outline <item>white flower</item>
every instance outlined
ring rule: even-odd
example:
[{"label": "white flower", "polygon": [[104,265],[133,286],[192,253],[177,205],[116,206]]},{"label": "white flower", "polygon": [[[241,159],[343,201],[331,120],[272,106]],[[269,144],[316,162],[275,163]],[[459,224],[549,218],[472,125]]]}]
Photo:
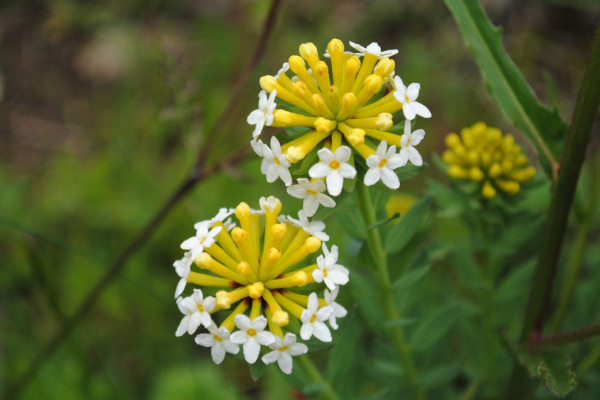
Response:
[{"label": "white flower", "polygon": [[255,363],[258,358],[260,351],[260,346],[273,344],[275,341],[275,337],[270,331],[263,331],[267,324],[267,319],[263,316],[259,316],[252,320],[247,316],[243,314],[239,314],[235,316],[234,321],[239,330],[232,333],[230,337],[232,343],[243,345],[243,351],[245,359],[249,364]]},{"label": "white flower", "polygon": [[275,79],[279,79],[281,75],[286,73],[289,69],[289,64],[288,62],[284,62],[281,69],[278,72],[275,76]]},{"label": "white flower", "polygon": [[375,184],[380,180],[387,186],[392,189],[398,189],[400,185],[399,179],[393,170],[406,164],[400,155],[395,153],[397,147],[393,145],[388,148],[386,141],[382,141],[378,146],[377,150],[375,155],[371,155],[367,158],[366,162],[369,169],[365,175],[364,180],[365,185],[370,186]]},{"label": "white flower", "polygon": [[275,342],[269,346],[273,351],[264,355],[261,359],[265,364],[270,364],[277,361],[280,368],[285,374],[291,374],[293,366],[292,356],[296,356],[307,353],[308,347],[302,343],[296,343],[296,335],[290,333],[286,333],[282,341],[281,337],[275,336]]},{"label": "white flower", "polygon": [[260,156],[258,157],[263,157],[264,155],[264,147],[266,146],[262,141],[262,140],[256,138],[250,141],[250,143],[252,148],[256,155]]},{"label": "white flower", "polygon": [[402,110],[407,120],[413,120],[418,115],[427,118],[431,118],[431,113],[428,108],[420,103],[415,101],[418,98],[420,87],[419,83],[411,83],[408,88],[404,86],[402,79],[398,76],[394,76],[394,82],[395,90],[393,93],[394,98],[403,105]]},{"label": "white flower", "polygon": [[307,233],[318,238],[323,242],[329,241],[329,236],[323,231],[326,227],[325,223],[321,221],[309,221],[307,216],[303,209],[298,212],[298,220],[295,219],[289,216],[286,219],[283,215],[281,218],[282,220],[290,223],[302,229]]},{"label": "white flower", "polygon": [[390,57],[398,53],[397,49],[382,51],[380,46],[375,42],[370,43],[366,48],[360,45],[350,41],[350,45],[359,52],[357,55],[362,55],[371,54],[376,56],[380,58],[386,57]]},{"label": "white flower", "polygon": [[224,221],[236,211],[232,208],[226,208],[224,207],[219,209],[219,211],[216,216],[208,220],[198,222],[193,226],[197,231],[203,224],[207,224],[209,228],[210,227],[214,226],[216,223],[221,222],[225,225],[227,230],[231,229],[236,226],[230,227],[231,222],[230,220]]},{"label": "white flower", "polygon": [[216,235],[223,229],[220,225],[209,230],[210,225],[209,221],[205,221],[200,223],[196,224],[197,228],[196,236],[187,239],[181,244],[181,248],[185,250],[191,250],[192,258],[194,258],[203,252],[204,248],[208,248],[214,244]]},{"label": "white flower", "polygon": [[239,351],[239,346],[231,342],[230,337],[229,339],[230,333],[225,327],[218,328],[214,323],[208,327],[209,333],[198,334],[195,338],[195,342],[199,345],[206,347],[211,347],[211,355],[213,360],[217,365],[221,364],[225,356],[226,352],[233,354],[237,354]]},{"label": "white flower", "polygon": [[287,192],[292,196],[303,200],[303,209],[307,216],[311,217],[314,215],[320,204],[330,208],[335,206],[335,201],[330,197],[323,193],[326,188],[325,182],[319,179],[312,182],[305,178],[300,178],[297,180],[298,184],[287,187]]},{"label": "white flower", "polygon": [[273,122],[274,116],[273,112],[276,106],[275,100],[277,91],[273,89],[268,98],[266,93],[263,89],[259,94],[259,108],[253,111],[248,115],[247,120],[248,124],[256,126],[253,132],[253,139],[259,136],[264,126],[270,126]]},{"label": "white flower", "polygon": [[204,298],[200,289],[194,289],[194,293],[190,296],[182,299],[180,296],[177,300],[177,305],[184,316],[179,325],[176,332],[176,336],[182,336],[186,331],[191,335],[196,331],[200,324],[206,327],[210,326],[213,323],[209,313],[214,309],[216,304],[215,299],[211,296]]},{"label": "white flower", "polygon": [[336,196],[340,194],[343,186],[343,182],[344,178],[353,179],[356,175],[356,169],[351,165],[347,163],[351,155],[351,150],[346,146],[341,146],[333,153],[328,148],[323,148],[318,151],[319,162],[311,167],[308,174],[313,178],[326,178],[328,191],[331,195]]},{"label": "white flower", "polygon": [[310,293],[307,308],[301,313],[301,321],[303,324],[300,331],[300,335],[303,340],[308,340],[313,335],[318,339],[324,342],[332,342],[332,337],[330,331],[323,321],[325,321],[331,316],[332,309],[328,306],[319,309],[319,302],[316,293]]},{"label": "white flower", "polygon": [[267,210],[271,213],[281,210],[282,205],[280,200],[273,196],[268,196],[270,197],[261,197],[259,200],[259,204],[261,208],[262,211],[266,213],[268,211]]},{"label": "white flower", "polygon": [[325,289],[324,294],[324,298],[327,304],[333,310],[329,318],[329,322],[330,326],[334,329],[338,329],[338,324],[337,326],[336,318],[342,318],[347,315],[347,311],[344,307],[337,303],[335,301],[339,291],[339,286],[331,291]]},{"label": "white flower", "polygon": [[411,133],[411,125],[409,119],[405,123],[404,133],[401,140],[401,148],[399,154],[404,165],[409,161],[413,164],[417,166],[421,166],[423,162],[421,156],[414,146],[418,145],[424,137],[425,133],[423,129],[419,129]]},{"label": "white flower", "polygon": [[174,298],[176,298],[181,295],[185,288],[190,271],[193,260],[192,256],[192,252],[186,252],[183,258],[174,262],[173,265],[178,276],[181,278],[177,285]]},{"label": "white flower", "polygon": [[323,250],[325,257],[321,255],[317,258],[317,268],[313,271],[312,275],[316,282],[320,283],[324,282],[329,289],[334,290],[340,285],[344,285],[349,281],[348,270],[344,267],[338,264],[337,265],[338,253],[337,246],[333,245],[331,253],[327,250],[327,246],[323,242]]},{"label": "white flower", "polygon": [[280,145],[278,141],[275,137],[271,137],[271,148],[265,145],[262,146],[263,158],[261,166],[261,171],[266,177],[268,182],[270,183],[274,182],[277,178],[281,178],[285,185],[287,186],[291,185],[292,181],[291,175],[288,169],[291,164],[286,158],[284,154],[282,154]]}]

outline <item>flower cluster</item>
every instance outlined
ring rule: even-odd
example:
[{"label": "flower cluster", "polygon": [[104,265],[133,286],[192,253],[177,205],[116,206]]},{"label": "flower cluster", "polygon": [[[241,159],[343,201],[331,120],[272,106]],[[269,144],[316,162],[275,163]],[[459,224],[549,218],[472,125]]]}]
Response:
[{"label": "flower cluster", "polygon": [[[311,217],[319,206],[334,207],[335,201],[323,193],[326,189],[330,196],[339,196],[345,179],[355,179],[359,167],[365,169],[364,183],[371,186],[381,180],[388,187],[396,189],[401,185],[394,170],[410,162],[416,165],[422,165],[422,159],[415,147],[424,137],[424,130],[411,131],[411,122],[418,115],[427,119],[432,115],[427,107],[417,101],[421,85],[413,83],[406,87],[400,77],[395,75],[395,62],[389,58],[399,52],[395,50],[382,51],[376,42],[366,47],[350,42],[356,53],[345,51],[344,44],[336,38],[329,42],[325,56],[330,59],[330,66],[320,58],[316,46],[310,42],[299,46],[299,55],[292,55],[275,76],[263,76],[260,80],[259,108],[248,115],[248,123],[255,126],[251,144],[256,153],[263,158],[261,171],[270,183],[280,178],[288,188],[289,195],[304,199],[304,211]],[[264,126],[281,127],[295,127],[294,132],[289,131],[282,144],[273,136],[267,145],[259,137]],[[394,122],[393,114],[401,110],[405,121],[402,135],[391,132]],[[301,176],[296,185],[292,185],[292,174],[304,175],[306,170],[311,180]],[[279,108],[276,99],[287,109]],[[359,156],[355,165],[353,154]],[[295,74],[291,77],[286,74],[290,71]]]},{"label": "flower cluster", "polygon": [[[276,361],[284,373],[292,373],[292,357],[306,353],[309,347],[297,341],[296,333],[289,331],[290,318],[296,318],[301,324],[299,334],[304,341],[313,337],[327,343],[333,339],[329,328],[338,329],[336,319],[345,316],[347,311],[335,302],[340,285],[345,285],[349,280],[349,271],[338,263],[338,248],[334,245],[329,249],[324,242],[330,239],[324,231],[325,223],[318,221],[309,221],[302,210],[298,219],[279,215],[282,206],[280,200],[272,197],[260,199],[260,210],[253,210],[245,202],[232,209],[221,209],[215,218],[195,224],[196,235],[184,241],[181,246],[186,252],[183,258],[173,263],[180,280],[175,293],[178,307],[184,316],[175,335],[194,334],[201,325],[208,331],[195,336],[196,344],[210,348],[213,361],[219,365],[227,353],[237,354],[242,346],[244,359],[251,365],[258,360],[263,345],[271,349],[260,358],[266,365]],[[180,297],[188,282],[198,286],[189,297]],[[307,258],[321,250],[320,254],[312,264]],[[216,321],[217,312],[222,315],[220,325]],[[237,218],[239,226],[230,219],[233,214]],[[306,286],[301,293],[294,290]],[[199,270],[191,271],[194,264]]]},{"label": "flower cluster", "polygon": [[515,143],[513,136],[509,134],[503,135],[499,129],[487,126],[482,121],[470,127],[461,130],[460,136],[455,133],[447,134],[445,141],[448,148],[442,155],[443,160],[449,165],[448,173],[451,177],[459,179],[468,179],[481,184],[481,192],[484,197],[490,199],[494,197],[499,190],[511,195],[516,194],[520,189],[520,184],[529,180],[535,176],[535,170],[532,166],[528,166],[528,161],[526,155],[522,154],[520,146]]}]

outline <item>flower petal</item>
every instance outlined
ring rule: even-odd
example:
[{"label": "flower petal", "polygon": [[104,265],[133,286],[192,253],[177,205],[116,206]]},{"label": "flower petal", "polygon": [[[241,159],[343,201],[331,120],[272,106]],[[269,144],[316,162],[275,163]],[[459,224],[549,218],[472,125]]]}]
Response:
[{"label": "flower petal", "polygon": [[255,339],[251,339],[243,344],[243,351],[245,359],[249,364],[253,364],[257,361],[260,351],[260,345]]}]

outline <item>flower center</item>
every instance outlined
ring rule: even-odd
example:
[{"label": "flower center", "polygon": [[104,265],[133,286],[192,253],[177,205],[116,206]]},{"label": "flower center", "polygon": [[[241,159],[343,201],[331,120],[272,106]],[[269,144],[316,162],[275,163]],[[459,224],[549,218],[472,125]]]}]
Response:
[{"label": "flower center", "polygon": [[317,194],[317,192],[313,190],[309,190],[311,189],[307,190],[307,194],[311,195],[312,196],[318,195]]},{"label": "flower center", "polygon": [[310,323],[314,323],[315,322],[317,317],[315,313],[311,318],[310,321]]},{"label": "flower center", "polygon": [[405,99],[405,100],[407,104],[410,103],[410,100],[408,96],[406,94]]},{"label": "flower center", "polygon": [[247,335],[251,337],[254,337],[256,334],[257,333],[255,329],[248,329],[247,331]]},{"label": "flower center", "polygon": [[278,349],[280,350],[278,351],[283,352],[289,349],[289,347],[287,346],[283,346]]},{"label": "flower center", "polygon": [[217,335],[213,335],[213,336],[215,340],[215,341],[220,342],[222,342],[223,341],[221,337]]},{"label": "flower center", "polygon": [[331,161],[329,165],[331,169],[337,169],[341,166],[340,165],[339,161],[335,160],[334,160],[332,161]]},{"label": "flower center", "polygon": [[198,309],[201,313],[205,311],[203,306],[202,304],[198,304],[197,307]]},{"label": "flower center", "polygon": [[323,272],[323,276],[326,277],[328,276],[328,272],[327,269],[324,269]]},{"label": "flower center", "polygon": [[379,168],[383,168],[387,162],[389,160],[385,159],[382,159],[379,163]]},{"label": "flower center", "polygon": [[276,158],[274,160],[277,165],[281,165],[281,164],[278,157],[274,157]]}]

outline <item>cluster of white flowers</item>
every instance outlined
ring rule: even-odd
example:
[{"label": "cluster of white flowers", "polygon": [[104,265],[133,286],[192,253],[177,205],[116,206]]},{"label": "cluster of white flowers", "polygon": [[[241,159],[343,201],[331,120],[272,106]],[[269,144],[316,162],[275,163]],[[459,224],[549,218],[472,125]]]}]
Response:
[{"label": "cluster of white flowers", "polygon": [[[316,55],[316,48],[311,42],[300,45],[300,56],[291,56],[275,76],[261,77],[262,90],[259,95],[259,108],[249,113],[248,123],[255,126],[251,143],[256,154],[263,158],[261,171],[270,183],[282,179],[290,195],[303,200],[303,208],[307,216],[313,216],[319,206],[335,207],[333,197],[340,195],[345,179],[355,179],[357,175],[353,154],[363,157],[368,168],[364,171],[364,183],[369,186],[380,181],[389,188],[396,189],[401,185],[395,170],[409,163],[419,166],[424,162],[416,148],[426,133],[421,129],[411,133],[411,123],[417,116],[431,118],[429,108],[417,101],[421,85],[415,83],[405,86],[401,78],[395,74],[393,61],[388,58],[399,53],[396,49],[383,51],[379,45],[373,42],[366,47],[350,42],[356,53],[345,51],[342,43],[334,38],[329,44],[324,57],[331,59],[331,69]],[[283,127],[292,126],[305,126],[313,130],[287,143],[282,143],[275,137],[270,138],[270,146],[258,138],[265,126]],[[300,177],[294,185],[290,167],[301,160],[322,141],[323,147],[317,151],[318,161],[308,169],[308,177]],[[406,120],[403,135],[386,132],[393,124],[392,113],[401,109]],[[293,113],[277,108],[277,97],[295,106]],[[373,95],[385,91],[386,84],[391,87],[390,93],[379,99]],[[297,74],[290,78],[285,74],[290,70]],[[355,84],[345,85],[346,79]],[[358,57],[363,57],[362,65]]]},{"label": "cluster of white flowers", "polygon": [[[198,345],[211,348],[213,362],[220,364],[227,353],[238,354],[241,346],[244,359],[251,365],[259,359],[266,364],[277,362],[283,373],[291,374],[293,366],[292,357],[307,353],[308,345],[297,341],[296,333],[280,329],[287,325],[291,314],[302,324],[299,333],[302,340],[316,339],[327,342],[332,340],[330,329],[338,329],[336,319],[347,315],[346,308],[335,302],[340,286],[349,282],[349,271],[338,263],[338,248],[334,245],[329,249],[325,243],[330,237],[324,232],[325,224],[320,221],[310,221],[304,212],[300,211],[297,219],[279,214],[281,202],[273,197],[260,199],[260,210],[252,210],[244,202],[235,209],[221,209],[215,218],[195,224],[196,235],[182,242],[181,248],[186,251],[184,257],[173,264],[175,271],[180,278],[175,294],[177,306],[184,316],[175,332],[176,336],[195,335],[195,341]],[[202,289],[194,288],[191,296],[181,297],[187,282],[202,286],[221,288],[214,296],[206,296]],[[316,291],[307,296],[293,292],[293,288],[308,285],[325,286],[320,299]],[[316,263],[305,267],[297,266],[306,256],[319,250],[323,253],[317,256]],[[235,302],[239,303],[219,325],[215,321],[215,312],[228,310]],[[239,228],[228,218],[233,214],[239,219]],[[260,357],[262,346],[266,346],[271,350]],[[203,273],[191,271],[193,263]],[[260,230],[264,229],[264,240],[260,240]],[[208,332],[197,333],[201,326]],[[265,223],[258,222],[264,215]],[[263,241],[265,250],[259,249]]]}]

